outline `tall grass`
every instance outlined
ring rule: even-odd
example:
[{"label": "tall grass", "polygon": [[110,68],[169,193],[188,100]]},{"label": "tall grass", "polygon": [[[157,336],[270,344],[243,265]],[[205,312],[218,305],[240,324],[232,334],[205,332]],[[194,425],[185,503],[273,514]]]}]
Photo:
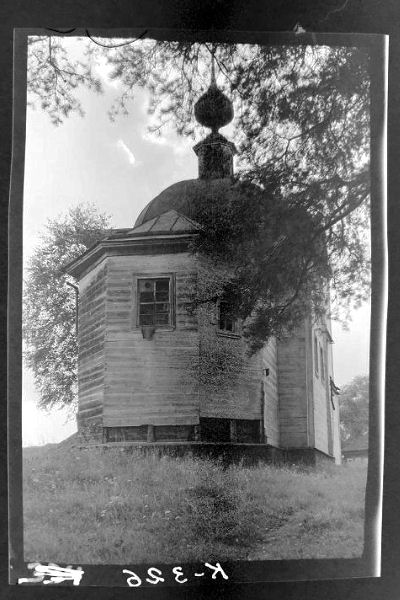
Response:
[{"label": "tall grass", "polygon": [[24,450],[24,513],[25,559],[32,560],[79,563],[131,564],[156,562],[171,563],[212,560],[252,560],[359,556],[362,551],[363,512],[366,472],[365,465],[358,463],[315,470],[263,465],[248,467],[233,465],[227,468],[217,461],[190,457],[176,458],[151,454],[146,456],[117,449],[77,449],[56,447]]}]

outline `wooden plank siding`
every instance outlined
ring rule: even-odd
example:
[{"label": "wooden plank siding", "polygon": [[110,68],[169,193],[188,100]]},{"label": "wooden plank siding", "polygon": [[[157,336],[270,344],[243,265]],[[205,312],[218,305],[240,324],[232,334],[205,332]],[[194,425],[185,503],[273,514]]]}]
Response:
[{"label": "wooden plank siding", "polygon": [[[267,443],[277,447],[279,446],[280,440],[279,409],[278,384],[277,359],[277,343],[275,339],[271,339],[265,346],[262,351],[262,365],[265,377],[263,386],[264,398],[264,429]],[[265,375],[265,369],[268,369],[268,375]]]},{"label": "wooden plank siding", "polygon": [[244,374],[239,374],[230,387],[226,387],[222,390],[209,395],[204,391],[200,392],[200,416],[210,418],[252,419],[257,420],[261,420],[261,376],[255,376],[249,377]]},{"label": "wooden plank siding", "polygon": [[[108,256],[80,280],[79,337],[79,405],[78,418],[82,421],[100,421],[105,428],[125,428],[151,425],[159,435],[173,436],[173,429],[156,429],[178,426],[182,436],[202,419],[230,419],[232,431],[236,426],[232,420],[263,423],[266,442],[274,446],[303,448],[314,445],[314,439],[309,427],[315,422],[315,447],[324,452],[337,451],[337,444],[329,440],[329,427],[338,432],[338,423],[330,413],[326,391],[311,373],[313,360],[310,341],[313,334],[305,324],[289,339],[279,341],[271,340],[259,353],[248,357],[245,342],[241,336],[219,331],[215,314],[204,312],[202,317],[192,314],[188,308],[190,301],[189,291],[196,277],[196,261],[187,251],[174,253]],[[171,276],[173,291],[172,322],[166,327],[157,326],[152,339],[144,339],[138,323],[138,278]],[[211,344],[218,344],[242,358],[240,364],[220,388],[211,390],[208,385],[199,385],[196,372],[201,345],[206,337]],[[332,360],[327,348],[327,380],[331,371]]]},{"label": "wooden plank siding", "polygon": [[[105,372],[104,425],[108,427],[150,425],[160,426],[199,424],[198,401],[190,365],[196,358],[198,346],[197,324],[194,316],[187,312],[188,286],[193,277],[193,259],[187,252],[173,254],[124,256],[108,258],[108,274],[106,320],[107,334],[105,344]],[[144,339],[137,320],[137,279],[158,276],[173,276],[175,292],[173,311],[173,323],[165,328],[157,327],[152,339]]]},{"label": "wooden plank siding", "polygon": [[[263,380],[262,362],[259,355],[245,360],[242,371],[228,387],[210,394],[208,389],[203,391],[196,382],[196,364],[199,354],[199,337],[197,317],[188,311],[189,296],[188,291],[196,275],[195,261],[189,253],[176,253],[168,255],[142,255],[108,258],[105,355],[105,390],[103,414],[104,426],[110,427],[148,425],[198,425],[200,417],[260,420],[261,416],[261,384]],[[174,321],[171,327],[157,328],[151,340],[144,340],[137,322],[137,278],[174,275],[175,296]],[[244,346],[243,339],[228,339],[224,343]],[[210,326],[210,316],[208,322],[214,336],[218,336],[215,324]]]},{"label": "wooden plank siding", "polygon": [[[342,452],[340,434],[340,417],[339,396],[333,395],[332,399],[334,408],[331,413],[332,417],[332,425],[333,447],[333,454],[335,458],[336,463],[341,463],[342,456]],[[328,344],[328,358],[329,372],[334,380],[333,355],[332,348],[332,344]],[[329,401],[331,401],[331,397],[329,397]]]},{"label": "wooden plank siding", "polygon": [[279,404],[280,440],[280,447],[308,447],[307,394],[306,371],[306,356],[305,323],[291,337],[277,342]]},{"label": "wooden plank siding", "polygon": [[103,264],[81,280],[80,288],[78,322],[79,340],[78,369],[78,393],[79,397],[78,410],[78,423],[83,424],[96,423],[101,422],[104,396],[104,345],[106,321],[105,317],[107,274],[107,267]]},{"label": "wooden plank siding", "polygon": [[[200,417],[205,418],[261,420],[261,399],[263,375],[262,364],[260,353],[251,357],[247,355],[244,339],[238,334],[218,330],[217,312],[210,307],[203,307],[198,315],[199,323],[199,360],[202,362],[206,378],[208,368],[210,368],[212,382],[208,385],[206,380],[199,386],[200,404]],[[228,376],[224,375],[224,361],[231,362],[227,365]],[[221,377],[216,375],[221,368]]]},{"label": "wooden plank siding", "polygon": [[[318,359],[318,369],[313,368],[313,392],[314,408],[315,448],[340,460],[339,419],[338,413],[339,409],[338,405],[333,411],[333,408],[330,397],[330,377],[333,377],[332,352],[326,333],[325,333],[327,326],[330,327],[330,323],[314,324],[311,330],[311,334],[313,342],[313,365]],[[322,349],[324,358],[324,367],[323,372],[320,358],[320,349]],[[315,345],[314,340],[316,340],[318,351],[318,357],[315,356]]]}]

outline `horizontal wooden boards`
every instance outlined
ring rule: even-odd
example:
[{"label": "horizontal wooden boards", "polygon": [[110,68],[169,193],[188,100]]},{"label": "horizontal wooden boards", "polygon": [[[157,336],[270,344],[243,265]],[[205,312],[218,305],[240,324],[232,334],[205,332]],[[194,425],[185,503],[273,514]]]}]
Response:
[{"label": "horizontal wooden boards", "polygon": [[306,431],[300,432],[300,431],[288,433],[281,429],[280,446],[281,448],[287,447],[291,447],[295,448],[300,447],[308,447],[308,440]]},{"label": "horizontal wooden boards", "polygon": [[85,423],[94,418],[101,417],[103,408],[104,390],[104,347],[106,316],[105,312],[106,300],[106,285],[107,267],[103,265],[97,268],[80,283],[79,312],[79,353],[78,376],[78,391],[79,397],[78,416],[81,423]]},{"label": "horizontal wooden boards", "polygon": [[304,327],[290,338],[277,343],[277,359],[279,406],[280,440],[280,446],[308,446],[308,423],[307,400],[308,396],[307,383],[307,360]]}]

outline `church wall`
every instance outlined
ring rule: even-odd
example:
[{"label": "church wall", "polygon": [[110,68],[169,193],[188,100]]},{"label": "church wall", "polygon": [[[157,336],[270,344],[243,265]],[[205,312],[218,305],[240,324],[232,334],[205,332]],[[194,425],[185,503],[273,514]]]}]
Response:
[{"label": "church wall", "polygon": [[[197,354],[198,339],[196,318],[186,311],[187,289],[192,277],[192,257],[186,253],[175,254],[122,256],[107,259],[108,269],[107,307],[106,314],[107,331],[105,356],[106,366],[104,409],[104,426],[109,427],[149,425],[174,425],[195,424],[199,422],[198,400],[191,374],[191,365]],[[137,277],[173,274],[176,293],[175,311],[175,326],[156,329],[152,339],[145,340],[137,323]]]},{"label": "church wall", "polygon": [[[220,389],[208,389],[206,385],[200,393],[200,416],[210,418],[223,418],[238,419],[261,420],[262,413],[261,404],[263,400],[262,391],[262,364],[259,356],[248,359],[245,358],[243,365],[238,369],[237,373],[231,375],[226,384],[222,384]],[[243,346],[242,340],[227,339],[225,342],[231,346]]]},{"label": "church wall", "polygon": [[[332,456],[334,450],[333,446],[334,422],[335,417],[330,398],[330,378],[332,375],[332,363],[329,344],[326,333],[323,333],[326,327],[325,323],[323,326],[313,326],[311,331],[313,352],[313,388],[314,410],[314,424],[315,448]],[[321,360],[321,351],[323,358]]]},{"label": "church wall", "polygon": [[[82,424],[102,422],[104,427],[121,428],[153,425],[157,427],[190,427],[183,432],[164,430],[166,436],[183,435],[197,435],[192,426],[198,425],[202,418],[204,427],[208,427],[213,419],[230,421],[234,431],[252,421],[252,441],[259,441],[256,430],[264,420],[265,442],[276,447],[313,447],[327,454],[340,456],[339,409],[331,410],[329,378],[332,373],[332,353],[325,334],[307,322],[292,337],[282,341],[271,340],[262,350],[252,357],[247,356],[245,343],[241,335],[219,330],[217,314],[206,308],[197,316],[188,311],[189,291],[195,277],[195,264],[189,252],[166,254],[138,255],[107,257],[80,280],[79,337],[79,418]],[[144,339],[137,321],[137,282],[138,278],[168,276],[173,278],[173,321],[170,326],[156,329],[152,339]],[[215,387],[197,383],[200,350],[205,342],[233,359],[233,366],[222,384]],[[315,371],[314,336],[317,341],[319,372]],[[320,347],[324,350],[324,381],[321,376]]]},{"label": "church wall", "polygon": [[[147,424],[159,426],[164,425],[197,425],[200,418],[252,420],[260,422],[261,416],[263,369],[262,359],[259,355],[249,358],[245,355],[245,345],[241,337],[218,331],[215,315],[206,310],[202,318],[201,330],[203,342],[206,337],[214,350],[218,348],[243,357],[240,367],[230,374],[222,386],[214,388],[197,384],[199,352],[199,337],[197,316],[188,313],[189,289],[195,276],[195,266],[191,254],[182,252],[174,254],[142,255],[111,257],[107,259],[108,273],[106,323],[107,329],[105,358],[106,366],[104,410],[104,427],[137,426]],[[137,307],[137,279],[141,277],[174,274],[175,296],[175,327],[157,328],[151,341],[143,339],[142,332],[136,321]]]},{"label": "church wall", "polygon": [[219,330],[218,325],[217,309],[204,306],[199,312],[199,361],[201,378],[199,389],[201,418],[252,420],[258,421],[258,432],[261,426],[263,392],[262,388],[263,374],[262,358],[259,352],[255,356],[248,357],[246,350],[246,345],[240,333],[232,333]]},{"label": "church wall", "polygon": [[333,401],[335,406],[335,410],[333,413],[333,455],[337,464],[341,464],[342,460],[342,456],[340,434],[340,420],[339,403],[338,396],[334,396]]},{"label": "church wall", "polygon": [[287,339],[278,341],[277,346],[278,368],[279,408],[280,432],[280,447],[305,447],[309,446],[307,405],[308,401],[307,378],[306,333],[305,324],[303,324],[294,335]]},{"label": "church wall", "polygon": [[79,400],[78,413],[78,420],[80,424],[87,425],[101,422],[104,391],[104,356],[106,291],[107,269],[104,262],[82,279],[79,286],[79,307],[78,322],[79,344],[78,379]]},{"label": "church wall", "polygon": [[[333,454],[335,458],[336,463],[341,463],[341,451],[340,428],[340,417],[339,396],[333,394],[332,399],[335,409],[336,410],[332,410],[332,424],[333,446]],[[328,349],[328,358],[331,372],[334,379],[333,365],[332,346],[333,345],[329,344]]]},{"label": "church wall", "polygon": [[278,383],[277,362],[277,343],[275,339],[271,339],[262,350],[262,357],[264,373],[265,374],[265,368],[269,370],[269,374],[264,376],[264,429],[267,443],[275,446],[279,446],[280,440],[279,413]]}]

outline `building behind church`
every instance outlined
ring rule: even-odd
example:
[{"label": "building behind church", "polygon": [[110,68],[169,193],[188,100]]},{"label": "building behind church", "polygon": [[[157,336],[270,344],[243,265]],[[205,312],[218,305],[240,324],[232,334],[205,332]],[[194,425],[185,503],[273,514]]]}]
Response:
[{"label": "building behind church", "polygon": [[[178,182],[165,189],[144,208],[133,227],[115,230],[68,266],[68,271],[79,283],[78,374],[79,393],[78,428],[82,431],[89,427],[98,443],[127,443],[144,445],[183,446],[227,445],[240,454],[255,448],[260,455],[282,457],[292,461],[302,457],[311,463],[326,458],[340,462],[339,407],[334,391],[330,322],[328,317],[315,323],[310,314],[291,337],[279,340],[273,339],[250,358],[246,353],[240,323],[227,311],[223,302],[217,302],[213,311],[190,311],[190,290],[197,275],[198,261],[190,250],[190,241],[202,225],[193,219],[195,204],[217,195],[222,198],[239,192],[232,181],[235,145],[219,133],[219,129],[231,121],[233,114],[232,104],[212,80],[211,86],[195,105],[196,119],[212,131],[193,148],[198,158],[199,175],[197,179]],[[217,389],[201,383],[195,375],[195,367],[205,342],[229,355],[243,357],[235,370]]]}]

